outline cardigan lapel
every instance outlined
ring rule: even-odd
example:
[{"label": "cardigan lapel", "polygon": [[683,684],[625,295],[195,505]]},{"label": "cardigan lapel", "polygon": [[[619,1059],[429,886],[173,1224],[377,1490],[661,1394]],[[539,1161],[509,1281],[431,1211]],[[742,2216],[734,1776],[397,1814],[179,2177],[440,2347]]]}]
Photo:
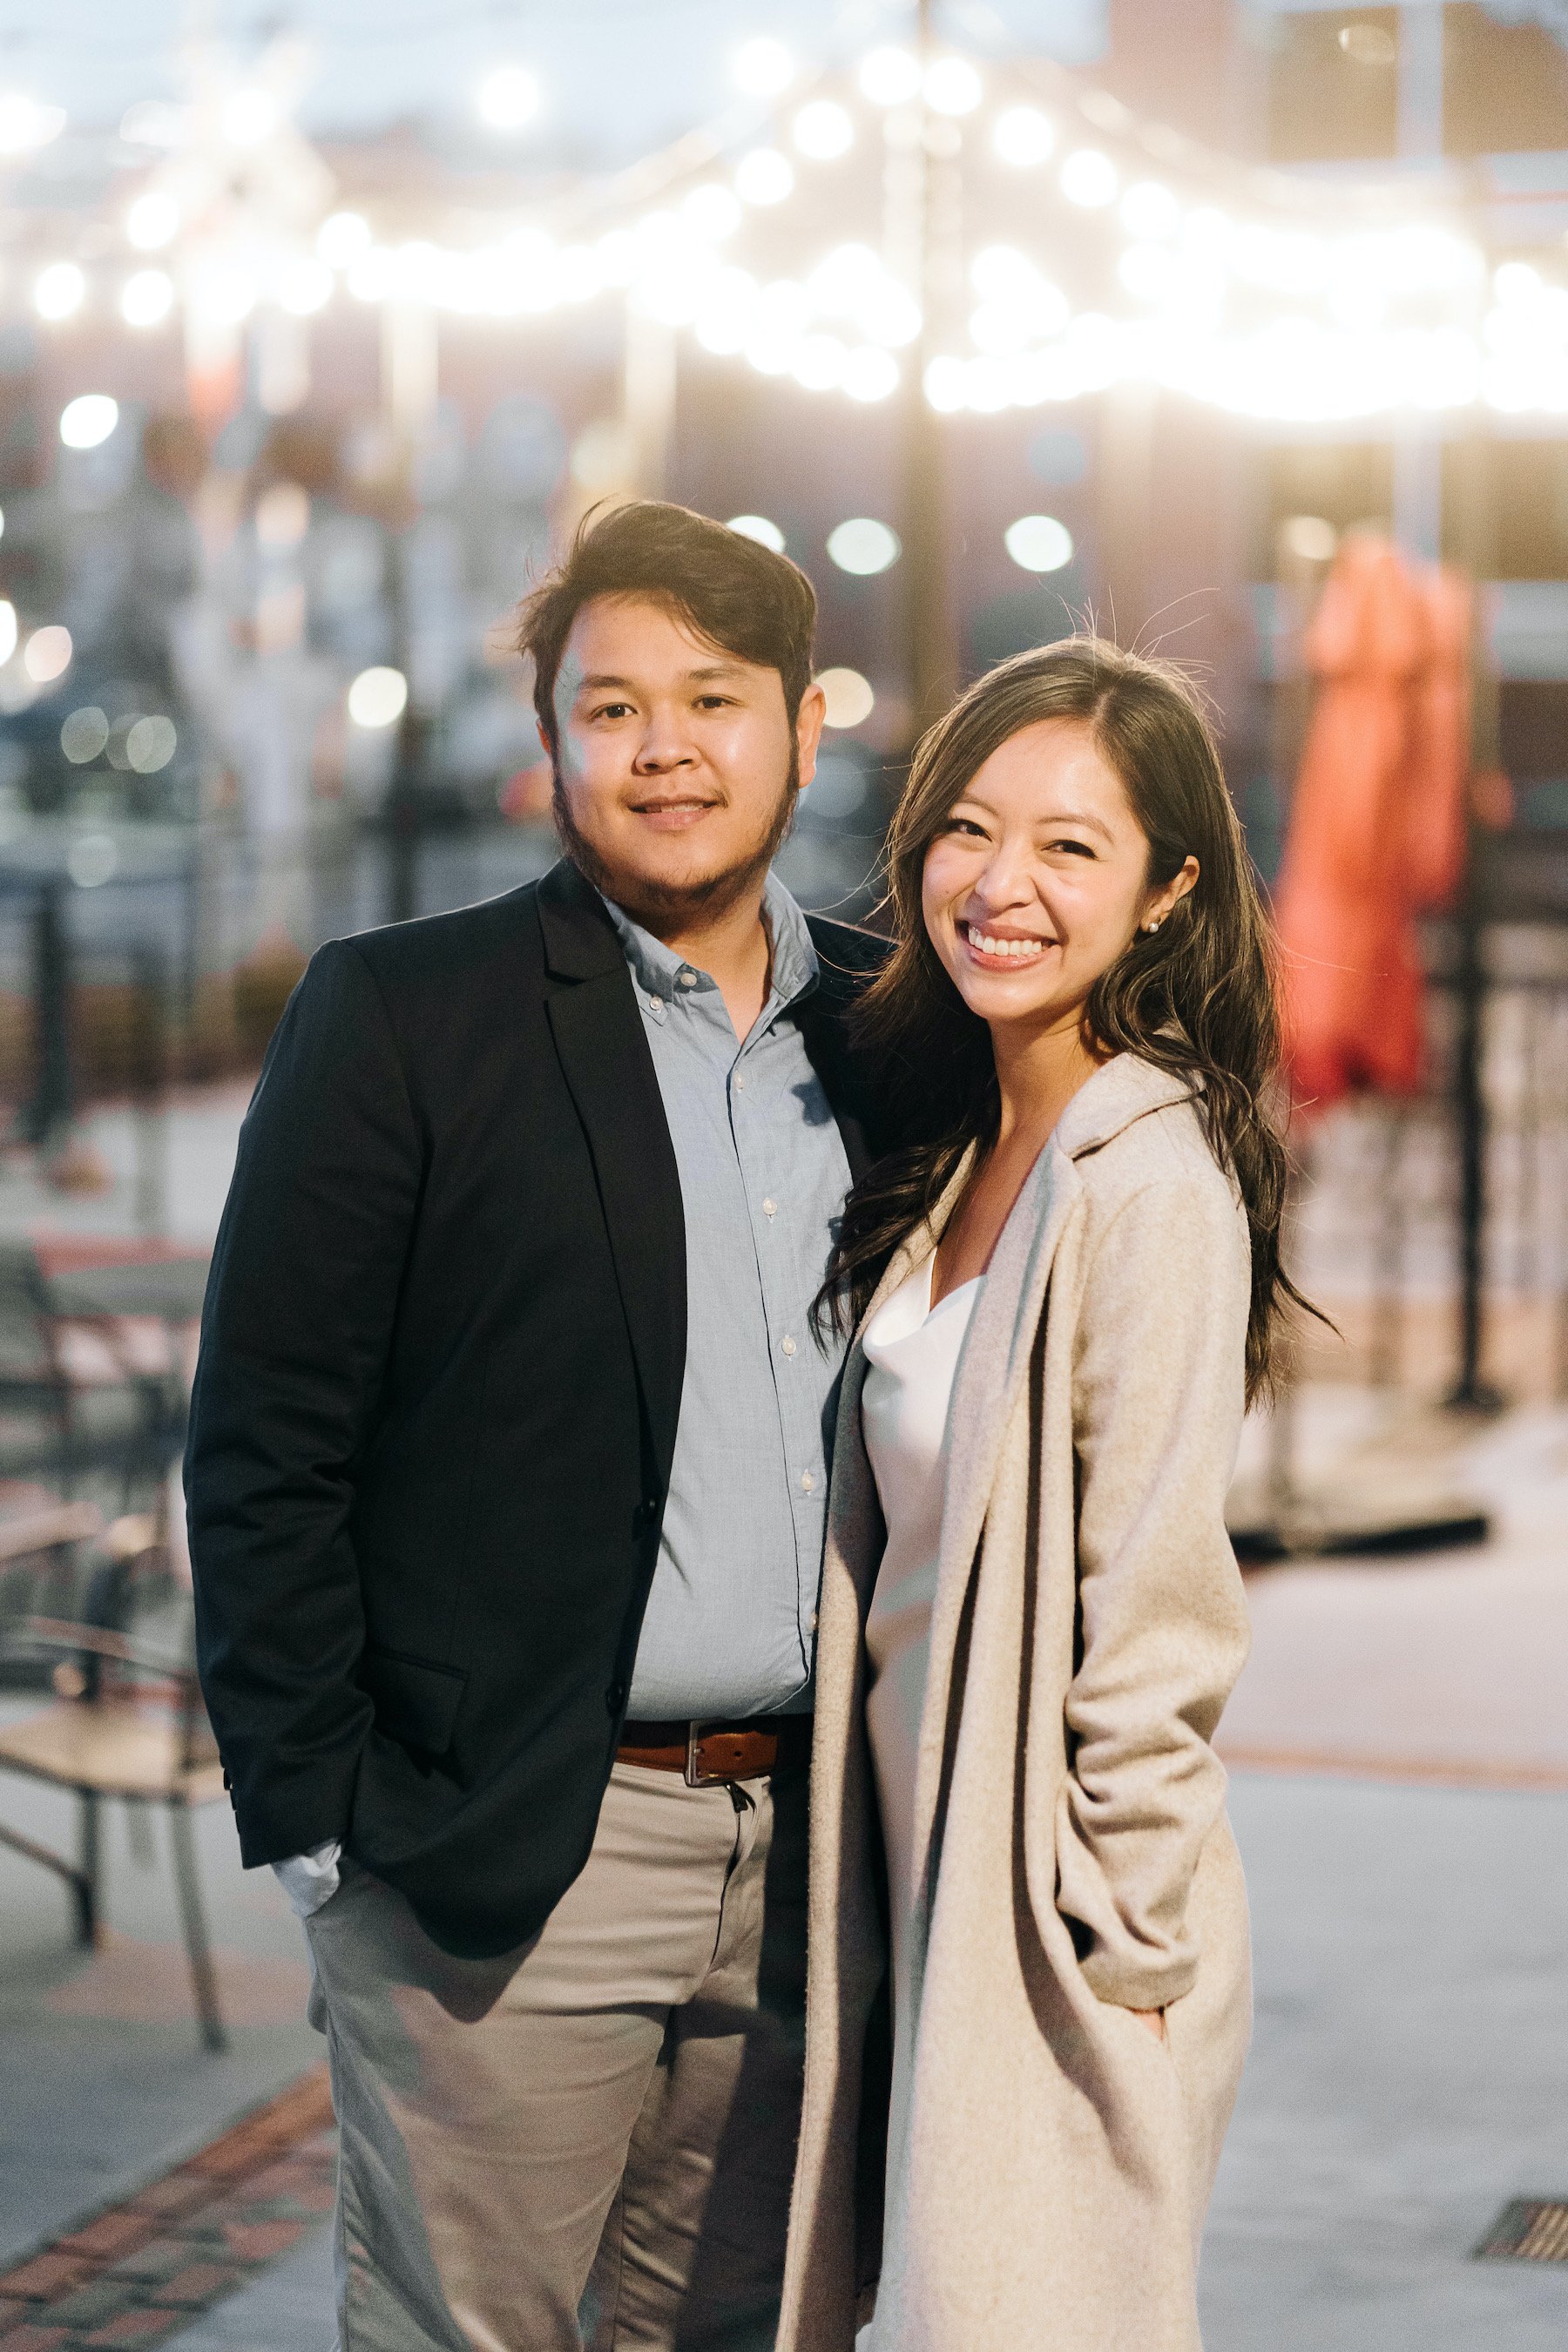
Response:
[{"label": "cardigan lapel", "polygon": [[[1047,1301],[1057,1248],[1083,1189],[1075,1163],[1138,1118],[1190,1097],[1191,1086],[1128,1054],[1105,1064],[1069,1101],[1012,1207],[987,1270],[961,1356],[950,1412],[950,1444],[914,1810],[915,1851],[926,1870],[942,1783],[951,1685],[959,1633],[999,1462]],[[941,1204],[942,1224],[951,1213],[971,1163],[968,1160]]]},{"label": "cardigan lapel", "polygon": [[561,1066],[588,1140],[630,1340],[643,1394],[661,1495],[673,1458],[686,1351],[686,1236],[679,1172],[658,1081],[619,940],[597,897],[574,866],[563,860],[540,883],[536,899],[551,979],[545,1007]]}]

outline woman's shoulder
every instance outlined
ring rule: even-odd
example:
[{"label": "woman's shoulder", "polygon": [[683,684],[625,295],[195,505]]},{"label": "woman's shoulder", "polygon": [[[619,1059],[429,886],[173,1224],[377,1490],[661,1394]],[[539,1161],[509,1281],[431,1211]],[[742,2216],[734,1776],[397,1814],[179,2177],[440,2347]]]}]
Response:
[{"label": "woman's shoulder", "polygon": [[1242,1213],[1236,1181],[1217,1161],[1204,1122],[1200,1094],[1192,1081],[1130,1054],[1104,1066],[1069,1105],[1059,1139],[1071,1160],[1094,1224],[1106,1223],[1141,1202],[1143,1213],[1194,1219],[1212,1230],[1229,1227]]}]

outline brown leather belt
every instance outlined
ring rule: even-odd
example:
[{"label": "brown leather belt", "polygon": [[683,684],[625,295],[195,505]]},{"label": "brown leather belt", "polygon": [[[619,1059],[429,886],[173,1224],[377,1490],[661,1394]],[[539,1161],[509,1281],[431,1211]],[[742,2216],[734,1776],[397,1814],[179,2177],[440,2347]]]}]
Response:
[{"label": "brown leather belt", "polygon": [[626,1720],[616,1753],[618,1761],[649,1769],[680,1772],[690,1787],[765,1777],[805,1756],[810,1744],[810,1716],[752,1717],[729,1723]]}]

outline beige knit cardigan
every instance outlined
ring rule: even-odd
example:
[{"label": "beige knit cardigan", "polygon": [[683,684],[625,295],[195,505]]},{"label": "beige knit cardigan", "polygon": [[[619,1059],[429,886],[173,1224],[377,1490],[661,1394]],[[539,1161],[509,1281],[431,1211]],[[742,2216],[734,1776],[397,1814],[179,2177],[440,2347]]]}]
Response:
[{"label": "beige knit cardigan", "polygon": [[[1242,1415],[1250,1252],[1244,1214],[1183,1086],[1133,1055],[1105,1064],[1069,1103],[1008,1219],[974,1309],[957,1383],[917,1777],[908,2167],[890,2207],[871,2343],[877,2352],[1196,2352],[1196,2245],[1251,2027],[1246,1894],[1211,1738],[1247,1650],[1247,1609],[1223,1515]],[[859,1417],[865,1359],[858,1340],[843,1379],[819,1623],[811,1815],[810,1941],[805,2099],[778,2352],[850,2352],[882,2214],[874,2152],[887,2145],[886,2070],[864,2060],[886,1961],[877,1889],[876,1796],[864,1727],[864,1624],[885,1538]],[[929,1255],[964,1179],[961,1169],[933,1218],[892,1260],[868,1314]],[[1168,2017],[1165,2046],[1126,2011],[1159,2007]]]}]

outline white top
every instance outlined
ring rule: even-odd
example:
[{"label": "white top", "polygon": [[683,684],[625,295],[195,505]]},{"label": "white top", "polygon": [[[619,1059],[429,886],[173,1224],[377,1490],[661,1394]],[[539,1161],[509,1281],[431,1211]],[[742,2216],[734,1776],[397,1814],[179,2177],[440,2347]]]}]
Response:
[{"label": "white top", "polygon": [[974,1277],[932,1306],[933,1255],[884,1303],[863,1335],[868,1368],[862,1389],[862,1428],[888,1532],[867,1623],[868,1666],[868,1725],[875,1765],[889,1877],[896,2014],[900,2010],[911,1887],[914,1784],[945,1492],[950,1408],[958,1366],[982,1277]]}]

